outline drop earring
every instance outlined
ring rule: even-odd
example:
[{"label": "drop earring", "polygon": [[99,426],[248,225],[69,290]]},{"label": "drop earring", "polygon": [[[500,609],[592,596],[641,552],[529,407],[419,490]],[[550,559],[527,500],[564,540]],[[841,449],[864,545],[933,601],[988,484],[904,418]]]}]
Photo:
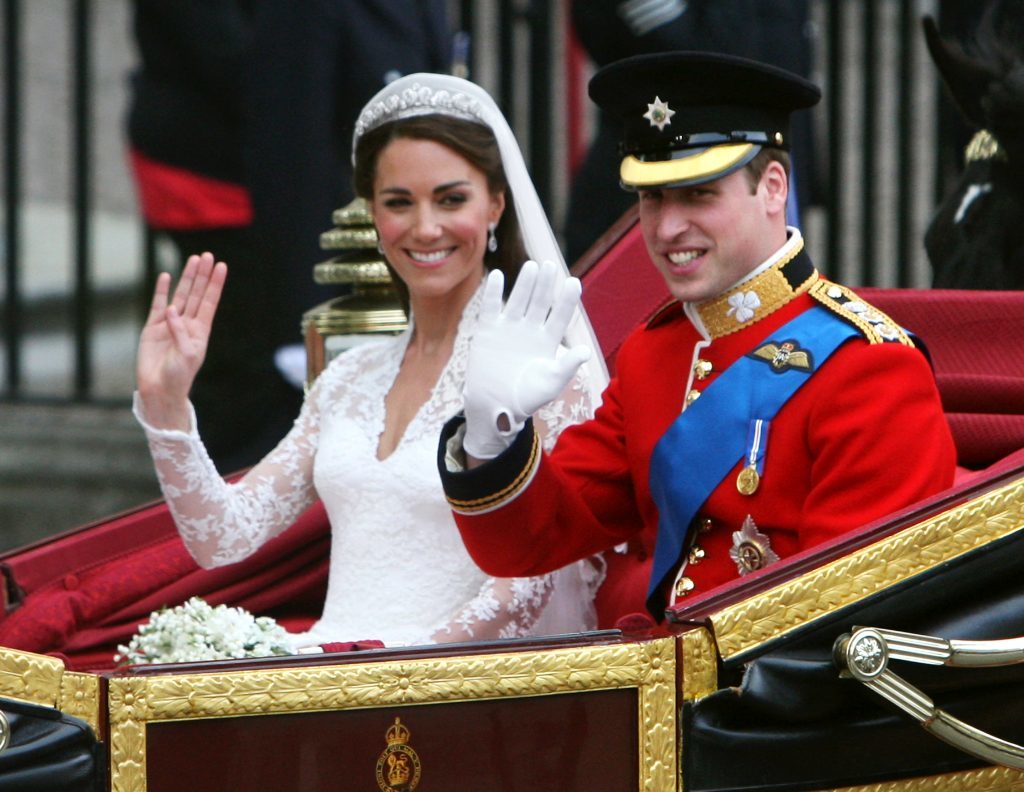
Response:
[{"label": "drop earring", "polygon": [[491,222],[488,227],[488,234],[487,247],[488,251],[492,253],[496,251],[498,247],[495,231],[497,223]]}]

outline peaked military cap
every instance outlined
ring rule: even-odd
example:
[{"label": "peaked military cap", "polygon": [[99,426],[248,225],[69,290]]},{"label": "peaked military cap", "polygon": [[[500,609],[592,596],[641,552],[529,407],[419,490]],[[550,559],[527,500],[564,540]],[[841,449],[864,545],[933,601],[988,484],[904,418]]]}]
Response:
[{"label": "peaked military cap", "polygon": [[621,145],[620,181],[626,189],[689,186],[718,179],[749,163],[764,146],[788,149],[790,113],[816,104],[822,95],[818,86],[786,70],[743,58],[712,52],[678,51],[641,55],[614,62],[599,70],[589,82],[589,95],[597,105],[624,123]]}]

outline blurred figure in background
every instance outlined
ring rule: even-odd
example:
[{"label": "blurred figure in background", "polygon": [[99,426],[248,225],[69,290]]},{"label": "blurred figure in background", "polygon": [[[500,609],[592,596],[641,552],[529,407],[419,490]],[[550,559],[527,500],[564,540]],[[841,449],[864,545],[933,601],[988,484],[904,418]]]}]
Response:
[{"label": "blurred figure in background", "polygon": [[[950,134],[949,143],[955,145],[959,175],[932,216],[924,237],[935,288],[982,289],[1024,289],[1024,231],[1019,220],[1024,216],[1024,142],[1021,135],[1024,119],[1024,0],[997,0],[987,5],[975,31],[963,43],[955,37],[943,35],[933,19],[924,18],[925,39],[951,104],[958,110],[961,127],[972,136],[966,140]],[[940,141],[940,158],[946,159],[947,151]]]},{"label": "blurred figure in background", "polygon": [[443,0],[372,2],[359,0],[287,3],[276,0],[134,0],[134,30],[140,65],[132,76],[128,126],[130,157],[146,226],[173,243],[180,260],[206,249],[233,263],[233,277],[221,300],[216,332],[191,395],[211,458],[223,473],[254,464],[284,436],[298,412],[302,394],[275,366],[275,351],[299,340],[302,312],[333,295],[312,282],[312,266],[322,258],[318,234],[330,226],[331,211],[352,200],[350,152],[352,126],[363,103],[390,80],[405,73],[446,68],[448,43]]},{"label": "blurred figure in background", "polygon": [[[256,234],[264,254],[270,258],[277,296],[277,349],[289,345],[301,355],[300,323],[303,312],[338,294],[312,280],[312,265],[329,257],[319,247],[320,234],[333,226],[330,213],[353,200],[351,149],[353,127],[363,105],[385,85],[404,75],[417,72],[447,72],[451,67],[452,52],[444,0],[315,0],[297,3],[292,0],[258,0],[247,80],[251,107],[246,139],[245,163],[252,195]],[[300,381],[305,375],[304,359],[294,367]],[[233,262],[234,279],[238,278],[238,262]]]},{"label": "blurred figure in background", "polygon": [[[634,55],[671,50],[696,50],[721,52],[769,63],[807,78],[811,69],[811,48],[808,36],[808,0],[690,0],[573,0],[572,22],[583,48],[597,67]],[[633,195],[620,189],[615,163],[619,162],[617,125],[601,112],[589,150],[572,182],[565,231],[567,261],[574,262],[636,201]],[[796,224],[792,209],[810,199],[812,154],[809,112],[800,112],[793,117],[794,141],[792,151],[798,199],[791,208],[790,222]]]}]

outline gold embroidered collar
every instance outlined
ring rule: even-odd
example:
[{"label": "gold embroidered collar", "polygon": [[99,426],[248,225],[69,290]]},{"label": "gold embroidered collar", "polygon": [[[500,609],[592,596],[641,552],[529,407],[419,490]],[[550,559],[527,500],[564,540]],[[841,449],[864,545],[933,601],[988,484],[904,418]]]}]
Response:
[{"label": "gold embroidered collar", "polygon": [[754,277],[739,284],[715,298],[694,307],[708,334],[713,339],[741,330],[769,315],[809,289],[819,276],[807,256],[803,254],[803,241],[799,238],[791,249],[777,262]]}]

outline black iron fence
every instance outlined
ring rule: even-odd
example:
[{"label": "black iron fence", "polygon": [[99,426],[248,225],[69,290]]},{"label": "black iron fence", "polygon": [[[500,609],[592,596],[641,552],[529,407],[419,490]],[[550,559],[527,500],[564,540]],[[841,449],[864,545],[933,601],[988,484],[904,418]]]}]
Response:
[{"label": "black iron fence", "polygon": [[[801,214],[812,254],[824,272],[857,285],[927,286],[930,276],[921,241],[927,221],[956,166],[955,131],[921,38],[920,17],[926,14],[941,16],[941,0],[810,0],[809,34],[814,42],[815,77],[823,86],[826,98],[815,115],[814,201]],[[61,4],[68,33],[66,76],[68,101],[66,118],[51,121],[68,125],[70,248],[72,278],[68,287],[49,307],[48,315],[61,314],[72,352],[66,386],[51,394],[25,391],[25,341],[32,336],[39,313],[23,291],[23,275],[29,259],[21,242],[25,208],[26,86],[24,71],[27,0],[2,0],[3,179],[2,264],[3,400],[97,401],[96,332],[106,313],[99,310],[92,258],[96,164],[94,157],[95,67],[97,52],[96,6],[128,0],[44,0]],[[574,122],[588,114],[583,86],[587,74],[571,41],[566,1],[548,0],[461,0],[452,4],[455,26],[468,33],[470,76],[493,91],[522,139],[538,190],[556,223],[563,213],[574,153],[585,143],[586,126]],[[152,272],[152,255],[135,288],[125,292],[141,316],[141,284]]]}]

